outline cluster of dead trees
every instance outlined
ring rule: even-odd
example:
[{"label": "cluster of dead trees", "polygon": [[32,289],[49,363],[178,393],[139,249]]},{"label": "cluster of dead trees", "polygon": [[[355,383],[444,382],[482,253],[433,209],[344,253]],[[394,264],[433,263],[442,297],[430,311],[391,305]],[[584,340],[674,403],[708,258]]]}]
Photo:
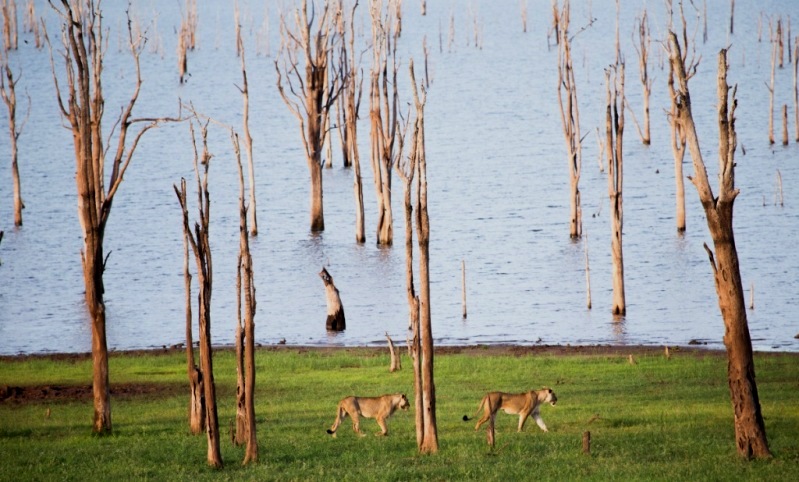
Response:
[{"label": "cluster of dead trees", "polygon": [[[677,229],[680,233],[685,231],[685,216],[682,165],[686,147],[692,158],[694,175],[688,177],[696,187],[714,244],[715,252],[705,245],[714,275],[720,308],[725,326],[724,342],[728,355],[728,381],[735,415],[734,419],[736,442],[739,454],[746,458],[762,458],[770,456],[755,380],[755,371],[739,266],[732,225],[734,200],[738,194],[734,181],[735,153],[737,146],[735,127],[735,88],[731,94],[727,81],[727,52],[724,48],[718,55],[719,192],[715,196],[709,183],[692,115],[688,81],[696,71],[698,63],[690,48],[682,2],[679,7],[682,24],[682,47],[676,34],[670,30],[667,45],[670,63],[668,86],[671,102],[669,117],[677,183]],[[626,310],[624,296],[622,242],[623,133],[625,107],[632,112],[624,97],[624,61],[619,48],[618,21],[619,2],[617,3],[616,61],[606,72],[607,97],[605,150],[608,162],[608,187],[611,210],[611,250],[613,266],[613,314],[624,316]],[[579,237],[579,189],[575,188],[579,179],[580,151],[579,119],[570,50],[569,21],[569,0],[564,0],[562,9],[553,4],[553,27],[558,43],[558,94],[571,182],[571,238]],[[643,89],[644,127],[638,126],[642,143],[649,145],[649,99],[652,83],[647,71],[648,48],[650,44],[646,13],[637,22],[639,64]],[[776,34],[772,31],[772,113],[773,109],[773,73],[782,43],[781,27],[778,20]],[[787,144],[787,127],[783,127],[783,138]],[[670,18],[672,14],[671,2],[667,2]],[[770,142],[774,143],[770,120]],[[730,34],[733,25],[731,12]],[[786,107],[782,117],[787,118]]]}]

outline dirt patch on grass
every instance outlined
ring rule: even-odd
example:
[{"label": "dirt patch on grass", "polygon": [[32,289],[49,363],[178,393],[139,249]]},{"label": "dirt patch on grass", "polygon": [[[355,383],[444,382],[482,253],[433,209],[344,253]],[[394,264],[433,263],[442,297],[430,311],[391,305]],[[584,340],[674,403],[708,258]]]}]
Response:
[{"label": "dirt patch on grass", "polygon": [[[92,397],[92,385],[38,385],[36,386],[0,386],[0,403],[11,404],[44,403],[79,401],[90,401]],[[186,391],[185,387],[174,384],[142,383],[111,384],[111,396],[116,399],[129,399],[144,396],[150,399],[171,396]]]}]

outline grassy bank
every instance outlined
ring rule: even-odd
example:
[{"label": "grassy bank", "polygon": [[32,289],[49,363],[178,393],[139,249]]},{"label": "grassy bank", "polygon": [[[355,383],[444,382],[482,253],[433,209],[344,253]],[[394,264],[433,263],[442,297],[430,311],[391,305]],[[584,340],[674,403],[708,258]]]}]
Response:
[{"label": "grassy bank", "polygon": [[[724,354],[681,350],[667,360],[660,351],[590,349],[535,350],[479,347],[438,353],[436,359],[437,415],[441,453],[430,457],[416,454],[413,412],[398,412],[389,421],[389,437],[356,437],[347,419],[335,440],[324,432],[333,421],[337,401],[348,394],[371,395],[402,391],[413,397],[410,360],[403,356],[404,370],[389,374],[387,349],[286,349],[258,351],[256,404],[260,460],[256,466],[242,467],[243,448],[233,446],[227,431],[234,414],[235,368],[232,352],[222,351],[214,358],[225,468],[216,471],[205,467],[206,438],[188,435],[185,361],[183,352],[116,354],[111,357],[112,386],[119,392],[112,398],[113,435],[100,438],[91,436],[91,401],[78,389],[71,392],[67,388],[90,384],[90,360],[84,357],[66,358],[38,357],[0,360],[0,387],[38,386],[39,394],[19,389],[0,403],[0,480],[264,480],[273,479],[402,480],[521,479],[670,480],[798,480],[799,472],[799,358],[794,354],[757,354],[756,363],[758,386],[773,460],[746,462],[736,456]],[[461,416],[474,413],[483,394],[490,390],[520,391],[545,386],[555,389],[559,405],[540,411],[551,432],[543,434],[531,419],[522,433],[515,433],[518,417],[502,414],[497,417],[497,446],[490,451],[483,431],[473,432],[473,422],[464,423]],[[592,436],[591,455],[581,454],[581,435],[589,429]],[[361,423],[368,434],[379,430],[372,419]]]}]

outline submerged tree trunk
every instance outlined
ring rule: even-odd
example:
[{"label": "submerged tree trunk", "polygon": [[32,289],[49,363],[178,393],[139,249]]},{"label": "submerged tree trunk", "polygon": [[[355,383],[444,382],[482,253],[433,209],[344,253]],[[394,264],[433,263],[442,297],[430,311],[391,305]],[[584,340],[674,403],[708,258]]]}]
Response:
[{"label": "submerged tree trunk", "polygon": [[624,94],[624,63],[616,65],[614,69],[613,82],[611,87],[611,71],[606,71],[607,91],[606,126],[607,138],[606,144],[608,161],[608,190],[610,201],[611,242],[613,296],[612,313],[616,316],[624,316],[626,312],[626,305],[624,285],[623,244],[623,147],[624,113],[623,104],[620,109],[619,103],[623,103]]},{"label": "submerged tree trunk", "polygon": [[[558,62],[558,96],[562,126],[566,142],[570,181],[570,236],[573,240],[582,236],[582,223],[581,200],[579,185],[581,170],[581,141],[579,119],[579,109],[572,61],[570,40],[568,32],[570,13],[570,5],[568,0],[565,0],[562,11],[557,11],[557,6],[553,5],[555,15],[559,49]],[[565,100],[563,92],[565,90]]]},{"label": "submerged tree trunk", "polygon": [[327,310],[327,314],[326,329],[334,331],[342,331],[346,329],[346,324],[344,311],[338,290],[335,285],[332,277],[327,270],[323,267],[319,274],[323,281],[326,290]]},{"label": "submerged tree trunk", "polygon": [[[18,130],[16,122],[16,113],[17,101],[15,88],[19,79],[15,79],[8,61],[7,53],[3,50],[0,55],[0,95],[7,106],[9,118],[10,145],[11,153],[11,167],[13,187],[13,200],[14,222],[14,226],[22,226],[23,222],[22,213],[24,206],[21,195],[21,187],[18,163],[18,153],[17,142],[21,133],[22,125]],[[30,97],[28,97],[29,101],[29,105],[28,114],[30,111]],[[24,125],[25,121],[21,124]]]},{"label": "submerged tree trunk", "polygon": [[718,63],[719,180],[719,195],[714,197],[702,156],[691,111],[691,104],[684,66],[681,61],[679,44],[675,35],[670,32],[670,60],[674,66],[679,83],[678,102],[680,121],[685,128],[689,149],[694,167],[694,175],[691,179],[695,186],[706,215],[708,226],[715,248],[715,254],[705,245],[714,275],[720,310],[725,324],[724,342],[728,357],[728,381],[733,408],[736,445],[738,454],[745,458],[766,458],[771,456],[766,435],[755,378],[755,370],[751,340],[748,327],[739,263],[733,231],[733,203],[739,192],[734,183],[734,153],[738,142],[734,126],[736,109],[735,88],[730,98],[727,82],[727,50],[721,49]]}]

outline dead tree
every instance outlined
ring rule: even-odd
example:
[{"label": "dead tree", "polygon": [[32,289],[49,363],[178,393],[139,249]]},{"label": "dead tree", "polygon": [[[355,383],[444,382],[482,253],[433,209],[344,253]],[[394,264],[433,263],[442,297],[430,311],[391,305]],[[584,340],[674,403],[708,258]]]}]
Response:
[{"label": "dead tree", "polygon": [[[242,168],[238,135],[231,128],[231,138],[237,163],[239,179],[240,249],[238,258],[237,281],[237,292],[238,310],[236,336],[238,382],[237,387],[237,420],[236,443],[246,443],[244,464],[257,462],[258,456],[254,402],[255,378],[254,320],[256,309],[256,303],[252,261],[249,245],[247,219],[247,208],[245,204],[244,177]],[[243,294],[244,319],[242,324],[242,292]],[[242,47],[241,54],[243,59],[244,52]]]},{"label": "dead tree", "polygon": [[399,132],[400,128],[399,98],[398,94],[396,48],[399,32],[392,29],[392,15],[399,11],[399,5],[390,0],[384,14],[382,0],[371,0],[370,11],[372,21],[373,61],[370,78],[370,98],[371,158],[378,209],[377,222],[377,245],[391,245],[393,241],[393,216],[391,199],[392,167],[402,155],[402,137]]},{"label": "dead tree", "polygon": [[194,168],[197,185],[199,221],[195,221],[193,233],[189,224],[185,192],[181,193],[175,185],[175,190],[183,212],[183,223],[184,235],[188,240],[195,258],[198,288],[198,320],[200,339],[200,367],[203,377],[203,386],[206,409],[205,423],[207,439],[207,463],[214,467],[222,467],[215,385],[213,371],[213,356],[211,338],[211,298],[213,282],[212,255],[209,240],[210,210],[210,201],[208,187],[208,174],[211,156],[207,148],[207,124],[202,126],[203,152],[200,161],[204,169],[201,176],[193,127],[191,128],[192,140],[195,147]]},{"label": "dead tree", "polygon": [[643,128],[639,125],[631,108],[630,111],[633,115],[633,119],[643,144],[648,146],[651,142],[650,131],[650,98],[653,81],[648,72],[648,65],[649,49],[651,41],[647,12],[644,10],[642,17],[638,20],[637,35],[637,42],[634,41],[633,44],[638,54],[639,64],[640,80],[642,85],[643,113]]},{"label": "dead tree", "polygon": [[770,144],[775,144],[774,127],[774,105],[775,83],[775,74],[777,58],[778,46],[777,38],[771,20],[770,21],[771,57],[770,84],[766,85],[769,91],[769,108],[768,135]]},{"label": "dead tree", "polygon": [[[424,106],[426,96],[424,90],[420,99],[411,58],[409,66],[416,116],[413,134],[412,154],[415,158],[417,184],[416,197],[416,229],[419,258],[420,283],[419,306],[419,333],[421,353],[421,376],[423,421],[421,443],[418,450],[423,453],[436,453],[438,449],[434,376],[434,355],[430,301],[429,258],[429,219],[427,207],[427,190],[426,157],[424,133]],[[417,440],[420,427],[417,424]]]},{"label": "dead tree", "polygon": [[344,311],[339,292],[335,285],[332,277],[327,270],[323,267],[319,274],[323,281],[326,293],[327,309],[326,329],[333,331],[342,331],[346,329],[346,324]]},{"label": "dead tree", "polygon": [[[103,146],[102,119],[105,104],[102,87],[104,43],[101,11],[94,0],[88,0],[81,11],[76,11],[68,0],[62,0],[62,9],[51,4],[61,17],[68,93],[65,101],[59,85],[51,50],[51,62],[58,105],[62,115],[68,121],[73,134],[76,163],[76,178],[79,218],[83,233],[82,261],[86,303],[92,322],[93,386],[94,414],[93,431],[100,434],[110,433],[112,428],[106,335],[106,314],[104,301],[103,274],[107,260],[103,252],[103,239],[113,200],[121,184],[139,141],[146,131],[170,119],[162,118],[133,118],[132,114],[142,83],[139,59],[145,38],[134,38],[131,26],[132,22],[128,18],[128,38],[135,69],[135,85],[133,94],[116,122],[117,146],[111,162],[111,171],[107,184],[104,178],[107,148]],[[127,140],[130,128],[135,125],[143,125],[128,146]]]},{"label": "dead tree", "polygon": [[[674,87],[674,67],[670,62],[669,67],[668,87],[670,102],[669,121],[671,146],[674,159],[675,180],[676,188],[675,195],[676,213],[675,217],[677,232],[683,234],[686,230],[685,196],[683,168],[686,146],[686,137],[682,126],[677,117],[677,94]],[[681,53],[681,60],[685,68],[687,82],[696,72],[699,61],[695,54],[693,42],[689,42],[687,30],[687,23],[680,3],[680,13],[682,24],[682,38],[685,48]],[[688,56],[688,44],[690,44],[692,53],[690,60]]]},{"label": "dead tree", "polygon": [[724,341],[728,357],[728,379],[734,414],[735,437],[738,454],[746,458],[765,458],[771,456],[767,440],[757,389],[752,348],[748,325],[738,257],[733,232],[733,203],[739,192],[734,183],[735,152],[737,141],[734,123],[736,103],[734,87],[731,97],[727,83],[727,52],[724,48],[719,53],[718,69],[719,175],[719,194],[715,196],[710,185],[692,116],[690,96],[687,85],[685,68],[681,61],[679,44],[676,36],[670,32],[670,60],[673,64],[678,81],[678,116],[686,132],[689,151],[693,162],[694,174],[691,180],[696,188],[706,215],[709,230],[714,243],[715,253],[705,244],[713,272],[715,284],[725,328]]},{"label": "dead tree", "polygon": [[0,3],[0,8],[2,9],[3,23],[4,50],[18,50],[18,30],[17,23],[16,0],[2,0]]},{"label": "dead tree", "polygon": [[22,210],[25,206],[21,194],[21,183],[19,174],[17,142],[30,113],[31,100],[29,95],[27,113],[21,124],[17,127],[17,117],[16,113],[17,105],[16,88],[19,78],[15,78],[5,49],[1,49],[0,54],[0,95],[7,107],[8,111],[11,157],[11,168],[13,188],[14,225],[19,227],[23,225]]},{"label": "dead tree", "polygon": [[569,0],[565,0],[561,11],[557,11],[557,6],[553,5],[557,22],[556,31],[559,35],[558,42],[559,49],[558,62],[558,97],[563,131],[566,143],[568,164],[570,177],[570,236],[573,240],[582,236],[582,219],[579,183],[581,171],[581,139],[579,121],[579,108],[577,100],[577,93],[571,54],[571,48],[568,30],[570,17],[570,5]]},{"label": "dead tree", "polygon": [[793,91],[795,119],[795,141],[799,143],[799,37],[798,35],[794,41],[793,54]]},{"label": "dead tree", "polygon": [[626,312],[626,306],[624,284],[623,249],[622,237],[623,233],[623,153],[624,111],[623,105],[624,91],[624,63],[619,63],[611,70],[606,71],[607,98],[606,115],[606,144],[608,163],[608,191],[610,202],[611,241],[613,297],[612,312],[615,316],[624,316]]},{"label": "dead tree", "polygon": [[339,116],[339,132],[341,140],[343,162],[345,167],[353,166],[354,181],[353,188],[356,211],[355,238],[357,243],[365,243],[365,238],[363,191],[357,135],[357,121],[361,98],[363,77],[358,76],[359,64],[356,60],[354,41],[355,40],[354,21],[355,12],[359,1],[355,1],[351,11],[349,22],[347,22],[344,13],[343,0],[339,0],[338,7],[338,31],[341,38],[341,45],[339,59],[339,75],[343,80],[342,94],[337,104]]},{"label": "dead tree", "polygon": [[[311,188],[310,227],[312,232],[324,231],[322,172],[323,163],[322,152],[327,134],[323,127],[341,88],[341,80],[338,74],[328,74],[330,57],[329,52],[336,48],[337,36],[331,31],[330,10],[326,1],[319,17],[314,12],[309,20],[307,9],[307,0],[302,0],[300,9],[295,12],[295,26],[293,31],[287,24],[285,17],[281,17],[281,30],[282,46],[275,64],[277,75],[277,86],[281,96],[289,109],[299,121],[303,145],[310,176]],[[300,55],[304,60],[304,75],[300,69]],[[286,85],[295,100],[291,99],[285,90]]]},{"label": "dead tree", "polygon": [[[191,282],[192,278],[189,267],[189,235],[184,226],[188,226],[188,211],[184,208],[182,209],[184,232],[183,236],[184,252],[184,273],[186,317],[185,322],[187,366],[187,373],[189,381],[190,394],[189,405],[189,421],[191,434],[198,435],[205,430],[205,420],[206,414],[202,372],[196,364],[193,347]],[[175,189],[181,206],[187,206],[186,181],[182,178],[180,190]]]},{"label": "dead tree", "polygon": [[253,236],[257,236],[258,232],[256,210],[255,182],[252,142],[252,138],[249,127],[249,93],[246,66],[244,47],[240,29],[237,29],[237,45],[241,63],[242,77],[242,85],[239,89],[242,95],[243,105],[242,117],[244,145],[248,163],[249,187],[249,193],[250,233]]}]

